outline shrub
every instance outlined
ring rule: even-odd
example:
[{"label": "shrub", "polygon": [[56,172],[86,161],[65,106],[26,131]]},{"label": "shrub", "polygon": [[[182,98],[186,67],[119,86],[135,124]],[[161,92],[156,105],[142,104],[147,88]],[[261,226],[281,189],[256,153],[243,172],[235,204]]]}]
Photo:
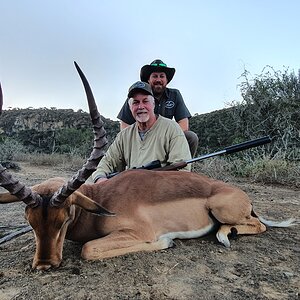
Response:
[{"label": "shrub", "polygon": [[276,71],[268,65],[261,74],[252,78],[249,72],[245,71],[242,75],[243,81],[240,85],[243,100],[239,103],[234,103],[235,108],[231,111],[233,120],[239,129],[238,131],[240,135],[248,139],[259,136],[266,135],[270,135],[273,140],[272,144],[268,145],[267,149],[271,157],[276,157],[280,152],[280,155],[284,154],[284,159],[295,160],[299,160],[300,154],[299,150],[300,142],[300,77],[291,72],[287,69],[283,71]]},{"label": "shrub", "polygon": [[0,144],[0,154],[1,152],[0,161],[2,162],[6,161],[19,160],[23,160],[25,155],[26,155],[27,150],[26,149],[22,144],[15,140],[11,138],[4,138]]},{"label": "shrub", "polygon": [[300,159],[300,75],[286,69],[283,71],[276,71],[272,68],[267,66],[260,75],[253,76],[246,70],[241,76],[240,88],[242,99],[240,102],[234,101],[226,104],[230,107],[224,109],[205,114],[193,116],[190,121],[191,130],[195,131],[199,137],[199,142],[198,153],[206,153],[222,149],[228,146],[267,135],[271,136],[273,142],[263,147],[259,147],[250,154],[261,155],[271,154],[271,158],[276,158],[280,154],[285,159],[296,161]]}]

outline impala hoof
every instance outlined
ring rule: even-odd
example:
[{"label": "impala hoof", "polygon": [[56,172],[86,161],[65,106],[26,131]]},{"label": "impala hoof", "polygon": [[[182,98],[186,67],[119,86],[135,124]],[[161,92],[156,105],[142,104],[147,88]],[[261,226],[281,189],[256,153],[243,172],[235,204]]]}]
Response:
[{"label": "impala hoof", "polygon": [[231,247],[230,246],[230,242],[227,235],[226,235],[221,232],[217,232],[216,236],[219,242],[222,244],[227,248]]}]

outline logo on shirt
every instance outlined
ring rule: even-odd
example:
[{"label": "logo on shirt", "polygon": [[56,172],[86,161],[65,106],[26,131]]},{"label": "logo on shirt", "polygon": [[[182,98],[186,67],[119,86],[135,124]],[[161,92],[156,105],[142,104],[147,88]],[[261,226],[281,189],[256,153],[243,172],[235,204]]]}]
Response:
[{"label": "logo on shirt", "polygon": [[165,108],[170,109],[174,107],[175,105],[174,101],[170,100],[168,100],[167,102],[166,100]]}]

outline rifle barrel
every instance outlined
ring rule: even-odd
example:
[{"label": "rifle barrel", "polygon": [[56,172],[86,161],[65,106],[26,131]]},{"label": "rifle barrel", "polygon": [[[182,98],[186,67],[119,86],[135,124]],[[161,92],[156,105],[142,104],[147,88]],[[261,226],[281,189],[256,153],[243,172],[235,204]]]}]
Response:
[{"label": "rifle barrel", "polygon": [[244,150],[266,144],[271,142],[271,138],[269,136],[265,136],[254,140],[247,141],[242,143],[230,146],[226,148],[225,149],[228,154]]},{"label": "rifle barrel", "polygon": [[206,159],[212,157],[224,154],[228,154],[241,151],[244,150],[266,144],[271,142],[271,138],[269,136],[265,136],[254,140],[250,140],[242,143],[230,146],[222,150],[212,153],[200,156],[201,157],[194,158],[186,161],[187,164],[190,163]]}]

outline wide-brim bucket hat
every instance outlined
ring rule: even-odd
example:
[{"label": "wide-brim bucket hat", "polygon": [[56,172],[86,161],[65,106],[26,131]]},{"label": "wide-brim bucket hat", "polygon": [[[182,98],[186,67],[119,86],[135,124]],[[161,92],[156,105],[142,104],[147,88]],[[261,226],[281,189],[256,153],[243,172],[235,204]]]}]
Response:
[{"label": "wide-brim bucket hat", "polygon": [[167,63],[166,65],[162,60],[158,59],[156,59],[149,65],[144,65],[141,69],[140,73],[140,77],[141,81],[146,82],[148,82],[150,75],[154,72],[164,72],[166,75],[168,82],[169,83],[172,79],[175,73],[175,68],[173,68],[167,67]]}]

